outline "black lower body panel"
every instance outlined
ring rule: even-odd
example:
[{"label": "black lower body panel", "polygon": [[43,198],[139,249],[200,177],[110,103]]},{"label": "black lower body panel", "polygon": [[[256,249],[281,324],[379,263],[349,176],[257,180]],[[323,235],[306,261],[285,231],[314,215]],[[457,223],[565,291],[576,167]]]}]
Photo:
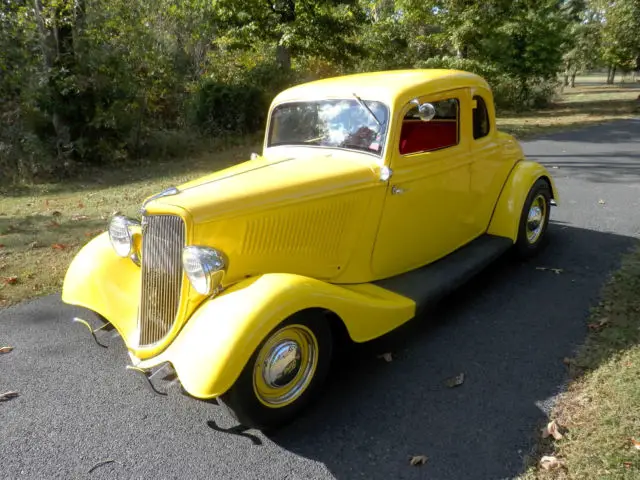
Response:
[{"label": "black lower body panel", "polygon": [[436,262],[400,275],[373,282],[376,285],[404,296],[410,298],[416,302],[418,312],[433,302],[457,288],[481,271],[513,246],[512,239],[485,234]]}]

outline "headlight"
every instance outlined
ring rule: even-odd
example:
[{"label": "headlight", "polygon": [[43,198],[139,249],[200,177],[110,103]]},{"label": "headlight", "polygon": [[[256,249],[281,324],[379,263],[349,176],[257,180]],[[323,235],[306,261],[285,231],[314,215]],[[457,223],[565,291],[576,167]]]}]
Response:
[{"label": "headlight", "polygon": [[140,223],[123,216],[114,216],[109,225],[109,238],[112,246],[118,256],[125,258],[130,256],[133,252],[133,242],[130,227],[138,225]]},{"label": "headlight", "polygon": [[220,251],[206,247],[188,246],[183,249],[182,259],[185,272],[189,280],[197,292],[203,295],[211,295],[220,284],[224,275],[227,265],[225,257]]}]

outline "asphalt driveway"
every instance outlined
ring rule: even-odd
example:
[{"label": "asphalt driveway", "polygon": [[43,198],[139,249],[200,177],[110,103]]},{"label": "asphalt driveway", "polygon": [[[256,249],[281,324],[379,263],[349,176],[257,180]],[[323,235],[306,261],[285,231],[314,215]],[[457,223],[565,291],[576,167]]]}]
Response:
[{"label": "asphalt driveway", "polygon": [[[596,303],[601,287],[622,256],[640,237],[640,119],[617,122],[570,133],[551,135],[525,144],[526,154],[550,167],[561,193],[561,206],[552,210],[551,245],[534,261],[519,264],[504,258],[435,309],[379,342],[354,348],[337,367],[319,403],[295,423],[270,439],[255,431],[241,436],[212,429],[210,423],[226,428],[234,426],[216,405],[173,394],[167,397],[152,396],[125,367],[129,358],[119,337],[104,337],[110,349],[98,348],[80,325],[70,323],[75,309],[63,306],[56,295],[0,311],[0,343],[16,346],[12,354],[0,356],[0,391],[17,390],[21,397],[0,404],[0,478],[49,478],[330,479],[509,479],[521,471],[523,454],[531,447],[535,427],[544,417],[566,378],[563,360],[585,338],[588,308]],[[459,373],[465,373],[465,384],[450,390],[442,381]],[[410,467],[408,456],[424,454],[430,458],[424,467]],[[393,351],[391,364],[379,359],[376,354]],[[563,269],[561,274],[535,268],[541,266]]]}]

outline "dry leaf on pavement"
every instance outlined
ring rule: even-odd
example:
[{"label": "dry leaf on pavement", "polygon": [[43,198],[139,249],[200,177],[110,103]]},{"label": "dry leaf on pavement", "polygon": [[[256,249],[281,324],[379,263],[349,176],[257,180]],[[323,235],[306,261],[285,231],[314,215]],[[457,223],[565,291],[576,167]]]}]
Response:
[{"label": "dry leaf on pavement", "polygon": [[463,384],[465,379],[464,374],[465,373],[460,373],[454,377],[450,378],[445,381],[445,385],[450,388],[456,387],[461,385]]},{"label": "dry leaf on pavement", "polygon": [[2,401],[6,401],[17,397],[19,396],[18,392],[13,391],[10,391],[0,394],[0,402]]},{"label": "dry leaf on pavement", "polygon": [[424,455],[415,455],[417,456],[412,456],[410,459],[410,465],[414,466],[418,466],[426,464],[428,457]]},{"label": "dry leaf on pavement", "polygon": [[547,424],[547,426],[542,429],[542,438],[546,438],[552,435],[555,440],[559,440],[563,438],[563,435],[559,432],[559,427],[555,420],[553,420]]},{"label": "dry leaf on pavement", "polygon": [[536,267],[536,270],[545,271],[551,271],[557,274],[563,273],[563,269],[559,268],[543,267]]},{"label": "dry leaf on pavement", "polygon": [[4,347],[0,347],[0,354],[6,354],[11,352],[14,348],[15,347],[9,346],[2,346]]},{"label": "dry leaf on pavement", "polygon": [[543,456],[540,461],[540,465],[543,469],[548,470],[553,470],[558,468],[562,466],[562,462],[560,460],[553,456]]},{"label": "dry leaf on pavement", "polygon": [[377,358],[382,359],[389,363],[393,361],[392,354],[393,353],[388,352],[377,356]]},{"label": "dry leaf on pavement", "polygon": [[598,204],[605,204],[606,202],[602,199],[601,198],[598,202]]}]

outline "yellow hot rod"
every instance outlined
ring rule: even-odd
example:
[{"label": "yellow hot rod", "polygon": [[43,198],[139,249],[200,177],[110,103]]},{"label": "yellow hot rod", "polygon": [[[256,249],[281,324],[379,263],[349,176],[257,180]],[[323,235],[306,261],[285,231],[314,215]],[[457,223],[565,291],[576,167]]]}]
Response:
[{"label": "yellow hot rod", "polygon": [[[492,90],[482,77],[463,71],[418,69],[342,76],[298,85],[278,94],[269,108],[263,152],[240,164],[159,193],[143,201],[140,220],[114,215],[106,232],[89,242],[74,259],[65,278],[62,297],[66,303],[89,309],[121,335],[129,351],[132,369],[149,377],[162,368],[171,369],[184,392],[199,399],[218,399],[243,425],[267,430],[288,422],[317,395],[328,373],[335,339],[342,334],[357,343],[384,335],[417,315],[428,304],[472,276],[508,250],[527,257],[536,253],[545,241],[551,206],[559,200],[553,179],[542,165],[526,159],[516,139],[497,130]],[[100,333],[84,320],[76,319],[89,327],[96,341]]]}]

